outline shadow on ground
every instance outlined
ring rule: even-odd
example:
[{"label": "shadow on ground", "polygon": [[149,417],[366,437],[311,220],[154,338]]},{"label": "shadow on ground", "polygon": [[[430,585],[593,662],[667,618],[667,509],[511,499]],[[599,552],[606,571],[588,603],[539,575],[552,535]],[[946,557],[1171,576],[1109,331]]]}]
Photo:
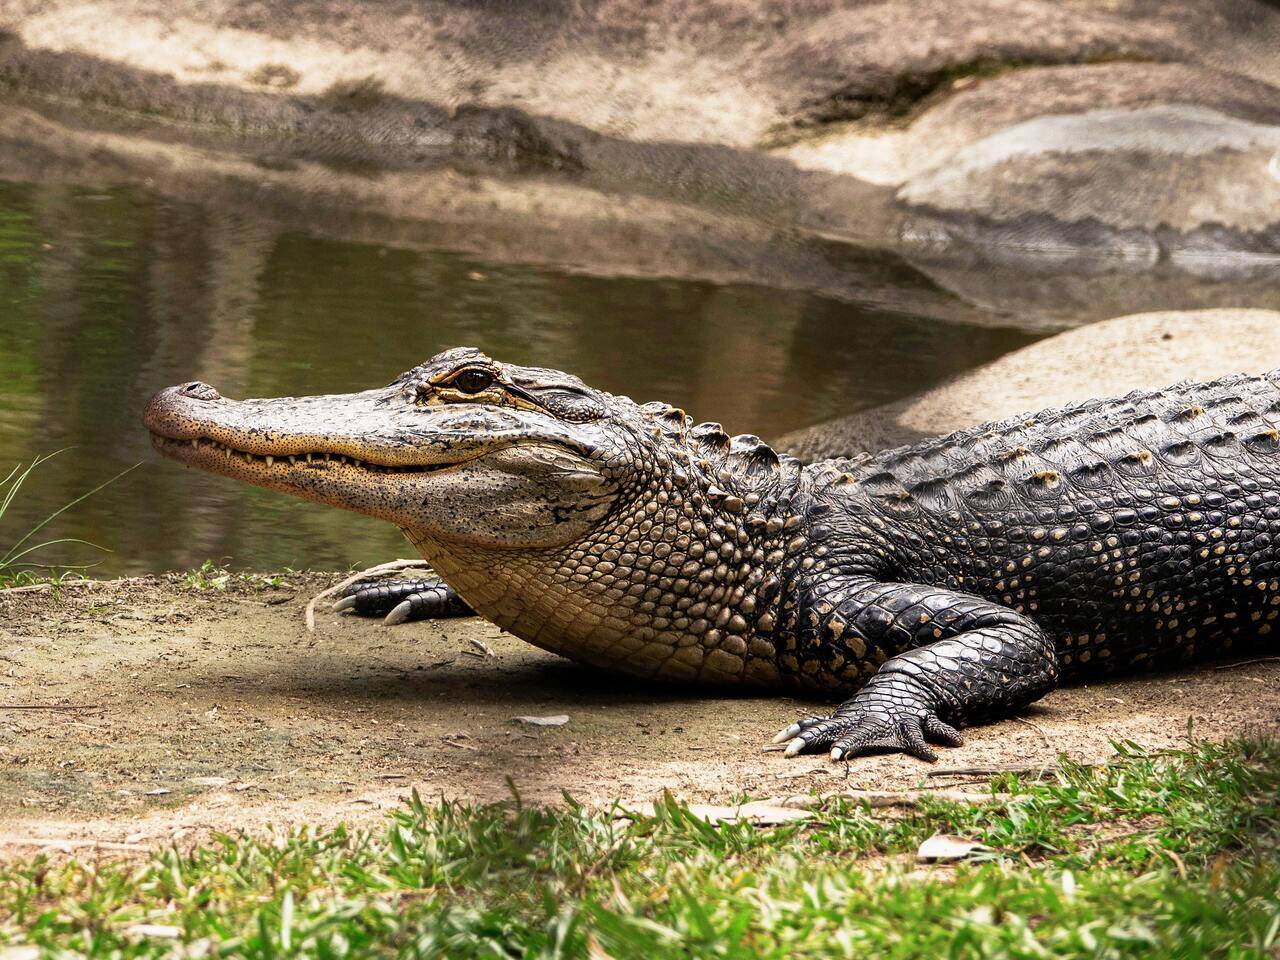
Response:
[{"label": "shadow on ground", "polygon": [[[518,795],[530,801],[557,801],[565,792],[585,801],[648,800],[666,789],[691,800],[712,801],[839,788],[895,789],[956,781],[929,777],[940,768],[1018,768],[1054,762],[1060,752],[1085,763],[1108,757],[1112,740],[1129,739],[1155,749],[1184,742],[1190,723],[1196,736],[1219,738],[1280,721],[1280,664],[1273,659],[1060,690],[1018,719],[968,731],[968,744],[932,766],[901,756],[866,757],[843,767],[818,756],[786,760],[759,748],[778,727],[824,705],[795,699],[652,685],[577,667],[473,619],[391,628],[325,613],[309,635],[301,617],[306,598],[333,581],[332,575],[296,574],[275,588],[254,577],[235,580],[224,590],[196,590],[174,575],[7,595],[0,608],[0,837],[82,837],[146,843],[258,825],[368,821],[415,789],[424,795],[487,801]],[[569,715],[562,726],[533,726],[515,717]]]}]

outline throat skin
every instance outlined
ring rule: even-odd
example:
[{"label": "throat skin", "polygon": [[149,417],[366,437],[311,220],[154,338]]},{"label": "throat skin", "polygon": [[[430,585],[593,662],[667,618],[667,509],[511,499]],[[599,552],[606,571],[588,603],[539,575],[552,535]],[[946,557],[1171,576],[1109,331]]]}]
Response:
[{"label": "throat skin", "polygon": [[431,566],[477,613],[525,641],[578,662],[648,678],[755,686],[778,686],[784,679],[773,634],[794,608],[784,589],[784,549],[797,524],[750,522],[743,515],[720,509],[707,493],[690,484],[676,497],[668,490],[634,504],[599,527],[600,534],[560,549],[514,550],[448,542],[409,528],[403,533]]}]

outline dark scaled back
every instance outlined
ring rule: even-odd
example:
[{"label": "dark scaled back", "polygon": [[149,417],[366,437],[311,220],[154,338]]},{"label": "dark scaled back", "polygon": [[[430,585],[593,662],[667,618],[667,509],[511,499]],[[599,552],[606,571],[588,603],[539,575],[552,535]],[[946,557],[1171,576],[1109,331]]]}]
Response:
[{"label": "dark scaled back", "polygon": [[963,508],[980,513],[998,512],[1016,503],[1052,502],[1070,493],[1085,496],[1091,491],[1141,483],[1168,470],[1212,469],[1213,462],[1243,455],[1266,456],[1280,455],[1280,401],[1276,400],[1280,371],[1261,376],[1233,376],[1209,383],[1184,382],[1161,390],[1135,391],[1119,399],[1093,400],[1065,407],[1020,415],[911,445],[853,459],[823,461],[810,467],[819,486],[826,487],[845,479],[891,510],[945,512]]}]

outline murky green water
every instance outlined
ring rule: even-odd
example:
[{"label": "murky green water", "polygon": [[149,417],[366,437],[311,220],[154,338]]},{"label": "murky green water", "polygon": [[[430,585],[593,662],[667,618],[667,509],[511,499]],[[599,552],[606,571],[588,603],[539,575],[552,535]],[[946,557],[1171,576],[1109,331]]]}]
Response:
[{"label": "murky green water", "polygon": [[379,385],[442,348],[470,343],[506,360],[564,368],[609,391],[680,404],[696,416],[767,437],[909,393],[1030,341],[1031,334],[997,326],[937,322],[877,305],[841,302],[768,287],[594,277],[482,262],[461,255],[336,242],[308,232],[280,232],[241,216],[158,198],[135,188],[0,184],[0,467],[68,447],[35,475],[0,523],[1,549],[45,514],[132,463],[143,465],[48,528],[51,536],[80,537],[112,549],[101,558],[72,548],[45,553],[47,560],[99,559],[98,575],[195,567],[207,557],[258,570],[286,566],[334,567],[375,562],[406,553],[397,531],[384,524],[197,473],[155,458],[138,415],[147,397],[162,385],[204,379],[232,397],[345,391]]}]

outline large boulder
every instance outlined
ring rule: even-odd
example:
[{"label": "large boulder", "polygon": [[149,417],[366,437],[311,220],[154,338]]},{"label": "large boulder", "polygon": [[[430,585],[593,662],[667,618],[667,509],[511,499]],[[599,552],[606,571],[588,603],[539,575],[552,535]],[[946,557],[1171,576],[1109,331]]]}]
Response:
[{"label": "large boulder", "polygon": [[[78,125],[198,147],[200,163],[244,155],[273,170],[316,162],[336,171],[410,170],[423,176],[460,173],[451,196],[535,171],[529,192],[553,192],[650,229],[652,199],[706,216],[733,216],[790,236],[948,255],[973,244],[1015,251],[1117,251],[1144,266],[1174,260],[1220,272],[1221,252],[1279,253],[1280,8],[1257,0],[1172,4],[1149,0],[856,0],[600,0],[503,4],[427,0],[358,4],[327,0],[16,0],[0,6],[0,99]],[[542,223],[541,202],[515,199],[496,216]],[[416,215],[428,219],[448,204],[427,204]]]},{"label": "large boulder", "polygon": [[1006,257],[1025,258],[1028,254],[1097,259],[1100,253],[1117,254],[1148,268],[1168,259],[1197,272],[1222,270],[1220,252],[1280,253],[1280,87],[1201,64],[1115,61],[1050,67],[993,67],[958,78],[908,123],[897,126],[853,124],[791,144],[779,151],[806,169],[848,173],[897,189],[896,198],[906,215],[899,228],[899,238],[915,250],[947,252],[959,246],[1004,250]]},{"label": "large boulder", "polygon": [[1121,317],[1062,333],[1011,353],[991,363],[923,393],[783,436],[776,446],[807,461],[887,448],[997,419],[1102,396],[1120,395],[1138,388],[1155,388],[1187,379],[1208,379],[1239,372],[1258,373],[1280,367],[1280,311],[1233,309],[1150,313]]},{"label": "large boulder", "polygon": [[941,174],[954,173],[958,158],[974,151],[974,145],[1039,118],[1088,115],[1092,111],[1140,111],[1171,104],[1195,106],[1261,125],[1280,123],[1280,86],[1199,64],[1134,60],[1049,66],[981,64],[954,76],[903,123],[846,124],[800,139],[777,151],[805,169],[852,173],[873,183],[906,188],[907,199]]},{"label": "large boulder", "polygon": [[907,182],[897,196],[916,215],[906,234],[934,246],[941,237],[1050,250],[1075,247],[1111,251],[1155,265],[1164,257],[1187,261],[1190,267],[1222,250],[1280,254],[1280,125],[1250,122],[1210,108],[1182,103],[1165,103],[1152,106],[1045,115],[1014,125],[961,148],[947,162]]},{"label": "large boulder", "polygon": [[[1085,63],[1108,56],[1181,61],[1219,51],[1239,72],[1247,61],[1238,52],[1258,30],[1258,16],[1228,16],[1208,3],[1169,5],[1150,0],[970,0],[885,0],[836,3],[827,0],[545,0],[508,4],[428,0],[364,4],[325,0],[13,0],[0,8],[0,29],[9,29],[30,51],[61,51],[171,77],[179,83],[213,83],[234,88],[316,96],[355,90],[365,102],[373,92],[448,108],[466,104],[507,107],[637,141],[675,141],[752,147],[772,130],[818,126],[866,116],[890,117],[946,88],[952,79],[979,66]],[[62,90],[62,95],[92,101],[102,93],[99,77],[89,70]],[[167,110],[163,101],[153,104],[159,117]]]}]

